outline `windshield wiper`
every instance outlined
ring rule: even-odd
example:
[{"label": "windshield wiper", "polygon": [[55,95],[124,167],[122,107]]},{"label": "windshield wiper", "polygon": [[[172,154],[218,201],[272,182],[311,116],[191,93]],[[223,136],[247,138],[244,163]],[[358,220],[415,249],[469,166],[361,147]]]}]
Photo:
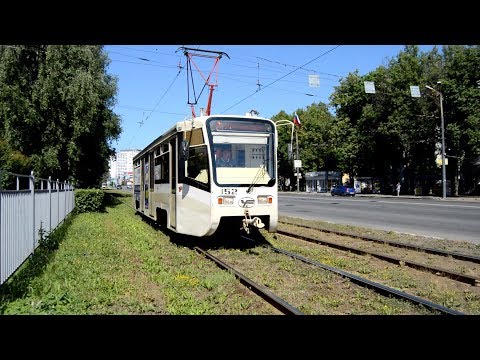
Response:
[{"label": "windshield wiper", "polygon": [[265,162],[263,162],[260,166],[260,167],[255,176],[252,182],[248,188],[246,192],[249,193],[251,192],[254,186],[255,185],[256,185],[266,172],[265,166]]}]

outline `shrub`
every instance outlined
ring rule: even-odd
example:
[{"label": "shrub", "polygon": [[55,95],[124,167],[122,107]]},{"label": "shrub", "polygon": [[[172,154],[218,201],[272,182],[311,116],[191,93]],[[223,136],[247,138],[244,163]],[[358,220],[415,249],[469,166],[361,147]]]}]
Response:
[{"label": "shrub", "polygon": [[87,212],[99,212],[103,211],[104,205],[104,192],[99,189],[76,189],[75,192],[75,206],[78,213]]}]

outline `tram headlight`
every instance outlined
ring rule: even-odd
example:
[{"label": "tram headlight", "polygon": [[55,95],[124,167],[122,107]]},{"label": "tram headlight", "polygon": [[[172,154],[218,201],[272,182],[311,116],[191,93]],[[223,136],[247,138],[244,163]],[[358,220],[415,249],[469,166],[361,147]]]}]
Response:
[{"label": "tram headlight", "polygon": [[257,196],[257,202],[259,205],[263,205],[272,204],[273,200],[273,197],[268,195],[260,195],[262,196]]},{"label": "tram headlight", "polygon": [[218,205],[233,205],[235,197],[223,196],[219,197],[218,197],[217,201]]}]

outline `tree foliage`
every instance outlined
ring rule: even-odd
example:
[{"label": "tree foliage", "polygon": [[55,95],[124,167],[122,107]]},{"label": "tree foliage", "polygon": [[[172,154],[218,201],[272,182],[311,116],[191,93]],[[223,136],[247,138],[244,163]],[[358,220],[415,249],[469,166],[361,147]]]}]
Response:
[{"label": "tree foliage", "polygon": [[114,153],[111,142],[118,138],[121,132],[120,119],[112,110],[117,92],[117,79],[105,72],[109,61],[101,46],[47,45],[21,46],[0,46],[0,135],[12,149],[22,154],[30,160],[31,169],[39,176],[74,180],[79,187],[93,187],[98,185],[102,176],[108,169],[108,160]]},{"label": "tree foliage", "polygon": [[[471,191],[479,181],[480,139],[480,46],[443,46],[441,53],[435,46],[431,51],[421,52],[418,46],[407,46],[396,56],[374,70],[364,75],[354,71],[344,77],[331,95],[330,103],[336,115],[330,115],[326,104],[314,104],[305,109],[296,110],[302,120],[302,127],[299,131],[300,157],[305,172],[320,170],[336,170],[350,175],[350,179],[361,176],[370,176],[379,180],[382,192],[393,193],[394,183],[401,182],[403,191],[413,194],[414,188],[421,187],[429,191],[434,187],[436,180],[441,179],[441,170],[436,163],[436,156],[441,153],[439,147],[441,140],[439,91],[443,95],[446,153],[448,159],[447,178],[452,180],[454,194]],[[292,164],[285,160],[284,149],[290,138],[280,130],[279,147],[281,160],[280,174],[292,175]],[[374,81],[376,94],[366,94],[364,87],[364,81]],[[410,85],[420,87],[421,97],[411,97]],[[272,119],[286,118],[290,120],[293,116],[282,111]],[[427,90],[426,85],[433,87],[436,91]]]},{"label": "tree foliage", "polygon": [[[363,76],[359,76],[357,72],[349,74],[331,96],[331,101],[336,110],[339,121],[348,121],[357,133],[354,172],[358,175],[368,175],[381,178],[387,189],[399,180],[404,184],[401,188],[413,194],[413,187],[424,186],[432,188],[435,179],[439,178],[440,170],[435,163],[436,154],[440,154],[438,147],[441,139],[440,124],[440,106],[438,92],[443,94],[444,101],[446,153],[450,158],[447,177],[455,184],[454,193],[458,193],[458,171],[460,167],[464,179],[463,190],[468,191],[476,181],[475,176],[466,176],[473,171],[471,164],[477,159],[479,150],[479,92],[476,81],[480,78],[479,46],[444,46],[441,55],[435,46],[430,52],[420,52],[418,46],[407,46],[396,57],[390,60],[387,66],[382,66]],[[376,94],[364,94],[363,81],[375,81]],[[421,98],[412,97],[409,90],[412,85],[420,86]],[[468,158],[472,160],[469,166],[462,167],[462,158]],[[427,90],[426,85],[433,87],[438,91]],[[344,166],[341,170],[345,171],[349,168]]]},{"label": "tree foliage", "polygon": [[[328,168],[331,170],[335,168],[338,156],[337,154],[338,148],[329,145],[338,143],[336,134],[334,117],[328,110],[327,105],[322,103],[314,103],[305,109],[297,109],[296,113],[301,120],[301,127],[293,125],[293,118],[294,114],[288,114],[283,110],[271,118],[274,121],[287,120],[291,122],[286,124],[286,126],[277,126],[279,136],[278,159],[279,171],[281,179],[290,179],[291,185],[295,175],[293,165],[293,159],[297,159],[297,137],[298,139],[298,159],[302,159],[302,165],[303,171],[315,171]],[[291,159],[288,156],[288,144],[292,144],[293,155]]]},{"label": "tree foliage", "polygon": [[466,188],[474,188],[479,181],[478,166],[472,166],[480,159],[480,91],[479,87],[480,73],[480,46],[455,46],[443,46],[444,59],[442,82],[442,89],[445,99],[445,105],[444,109],[446,126],[447,154],[451,156],[448,161],[454,166],[449,168],[449,175],[457,178],[457,169],[463,169],[463,178]]}]

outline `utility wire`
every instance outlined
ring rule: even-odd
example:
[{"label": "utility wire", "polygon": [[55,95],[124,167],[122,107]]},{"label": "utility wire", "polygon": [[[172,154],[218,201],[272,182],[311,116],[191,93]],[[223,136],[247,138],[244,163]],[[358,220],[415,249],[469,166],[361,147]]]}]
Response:
[{"label": "utility wire", "polygon": [[[181,67],[178,72],[177,74],[167,89],[161,97],[154,107],[147,116],[142,122],[145,122],[151,115],[154,111],[155,109],[167,93],[173,85],[174,83],[177,79],[184,67]],[[141,124],[129,143],[128,147],[130,147],[131,144],[133,140],[138,133],[142,124]]]},{"label": "utility wire", "polygon": [[[343,76],[335,74],[327,73],[323,72],[319,72],[315,70],[307,69],[303,68],[303,66],[299,68],[308,71],[317,73],[322,74],[333,76],[340,78],[344,77]],[[297,67],[294,65],[286,64],[271,60],[265,58],[257,57],[259,59],[270,62],[279,64],[284,66]]]},{"label": "utility wire", "polygon": [[[109,53],[133,58],[148,62],[163,64],[163,63],[159,61],[153,60],[147,58],[130,55],[119,52],[113,51],[109,51]],[[285,67],[287,66],[296,68],[298,67],[294,65],[281,63],[277,61],[264,58],[260,57],[255,58],[265,61],[282,65]],[[336,77],[341,79],[343,76],[335,74],[327,73],[323,72],[319,72],[315,70],[307,69],[300,67],[303,70]],[[249,66],[241,65],[233,63],[229,63],[230,66],[235,66],[244,68],[257,69],[258,71],[259,64],[257,59],[256,66]],[[263,69],[266,71],[274,72],[278,72],[282,70],[282,69],[278,67],[270,66],[274,69]],[[167,64],[162,66],[169,67]],[[163,55],[167,55],[168,54],[159,53]],[[177,55],[170,55],[173,56],[179,56]],[[121,61],[120,59],[115,61]],[[264,64],[263,66],[269,66]],[[137,51],[142,51],[141,49]],[[244,61],[249,61],[245,60],[241,59]]]},{"label": "utility wire", "polygon": [[[131,109],[137,111],[143,111],[148,112],[153,110],[149,109],[148,109],[136,107],[124,105],[116,105],[116,107],[123,108]],[[183,113],[177,113],[160,111],[156,111],[154,112],[165,114],[174,115],[178,115],[182,116],[185,114]]]},{"label": "utility wire", "polygon": [[[111,59],[112,61],[128,63],[140,65],[144,65],[157,67],[170,68],[179,67],[176,65],[156,65],[145,62],[137,62],[115,59]],[[228,78],[222,75],[228,75],[247,78],[257,78],[256,76],[252,75],[237,74],[233,73],[223,72],[219,71],[218,74],[223,76],[223,78]],[[283,81],[283,82],[292,83],[304,84],[305,82],[306,81],[284,80]],[[337,80],[330,79],[322,77],[322,81],[325,82],[337,82]],[[268,77],[262,77],[261,80],[270,80],[274,78]],[[237,80],[232,78],[229,78],[230,79],[234,81],[237,81],[242,82],[241,80]],[[198,73],[198,70],[194,69],[191,69],[195,72]]]},{"label": "utility wire", "polygon": [[118,62],[129,63],[139,65],[143,65],[156,67],[169,68],[174,68],[178,66],[174,65],[158,65],[152,64],[145,62],[137,62],[124,60],[114,59],[110,59],[113,63],[113,61]]},{"label": "utility wire", "polygon": [[230,109],[236,106],[245,100],[254,95],[260,91],[270,86],[284,78],[296,71],[313,62],[324,56],[341,46],[342,45],[337,45],[337,46],[323,53],[317,57],[310,61],[299,67],[298,67],[285,75],[274,81],[266,85],[262,88],[249,95],[230,107],[226,109],[223,111],[224,113]]},{"label": "utility wire", "polygon": [[[285,66],[295,67],[297,66],[282,63],[277,61],[271,60],[265,58],[259,57],[256,58],[265,61],[274,63]],[[300,67],[300,69],[313,72],[317,72],[314,70],[306,69],[302,67]]]},{"label": "utility wire", "polygon": [[179,57],[179,55],[170,54],[168,53],[164,53],[156,51],[141,49],[134,48],[130,47],[122,46],[114,46],[120,48],[128,49],[136,51],[152,53],[159,55],[164,55],[168,56]]},{"label": "utility wire", "polygon": [[[253,86],[255,85],[249,81],[245,81],[232,78],[225,76],[223,76],[222,79],[227,79],[231,80],[235,82],[247,84]],[[284,91],[296,93],[306,93],[301,91],[283,89],[275,87],[273,88],[275,89],[282,90]],[[333,87],[337,85],[325,85],[325,84],[321,86],[324,87]],[[222,91],[220,88],[218,91]],[[256,85],[258,85],[259,84],[255,84]],[[261,83],[260,86],[262,86]],[[291,82],[293,81],[288,81]],[[299,83],[301,82],[296,82]]]},{"label": "utility wire", "polygon": [[154,111],[155,109],[167,93],[173,85],[176,80],[180,74],[183,69],[183,67],[181,67],[178,72],[174,79],[169,86],[162,96],[151,111],[150,112],[145,119],[145,121],[148,120],[148,119]]}]

